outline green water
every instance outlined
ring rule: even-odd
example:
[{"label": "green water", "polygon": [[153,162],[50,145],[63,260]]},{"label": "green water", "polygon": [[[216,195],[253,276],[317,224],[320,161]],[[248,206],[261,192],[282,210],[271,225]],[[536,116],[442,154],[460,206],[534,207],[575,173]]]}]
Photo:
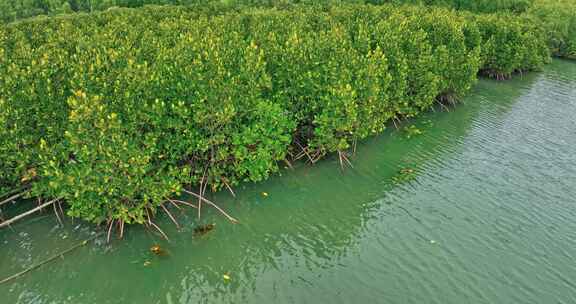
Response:
[{"label": "green water", "polygon": [[[129,228],[123,240],[106,244],[103,238],[0,288],[0,303],[379,303],[576,303],[576,62],[556,61],[541,73],[526,75],[507,82],[481,81],[464,103],[449,112],[430,113],[412,122],[424,134],[408,138],[406,132],[394,130],[361,143],[353,160],[354,168],[341,173],[336,157],[329,158],[312,167],[301,165],[263,183],[236,188],[236,198],[223,191],[212,198],[242,222],[232,226],[210,209],[204,212],[202,222],[216,224],[215,231],[200,237],[193,236],[196,213],[190,210],[184,215],[173,209],[183,227],[179,232],[165,215],[157,220],[172,241],[166,243],[155,233],[142,228]],[[62,229],[50,210],[0,232],[0,280],[75,244],[99,230],[87,224],[66,222]],[[169,254],[159,257],[149,253],[149,247],[158,242]],[[403,168],[415,169],[413,176],[398,175]],[[228,272],[230,281],[222,278]]]}]

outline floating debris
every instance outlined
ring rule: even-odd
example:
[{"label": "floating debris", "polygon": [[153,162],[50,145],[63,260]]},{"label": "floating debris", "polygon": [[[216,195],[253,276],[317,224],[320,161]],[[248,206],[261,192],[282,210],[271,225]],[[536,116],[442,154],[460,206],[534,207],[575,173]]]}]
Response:
[{"label": "floating debris", "polygon": [[230,273],[225,273],[224,275],[223,273],[223,278],[226,282],[227,281],[231,280],[231,278],[229,274]]},{"label": "floating debris", "polygon": [[267,197],[270,195],[266,192],[262,192],[262,196]]},{"label": "floating debris", "polygon": [[406,135],[406,137],[410,139],[410,138],[421,135],[424,133],[414,125],[412,125],[408,127],[403,128]]},{"label": "floating debris", "polygon": [[151,262],[149,261],[145,261],[143,264],[144,267],[147,267],[151,265]]},{"label": "floating debris", "polygon": [[416,176],[416,170],[412,168],[408,167],[401,169],[396,176],[393,177],[393,182],[395,183],[399,183],[409,181],[415,178]]},{"label": "floating debris", "polygon": [[206,234],[214,229],[216,225],[216,224],[211,223],[213,224],[209,224],[198,226],[194,228],[194,232],[195,236],[201,236]]},{"label": "floating debris", "polygon": [[154,254],[158,256],[166,256],[167,254],[167,252],[160,246],[156,244],[150,247],[150,251]]},{"label": "floating debris", "polygon": [[411,174],[415,172],[415,170],[411,168],[404,168],[400,170],[400,173],[405,175],[407,174]]}]

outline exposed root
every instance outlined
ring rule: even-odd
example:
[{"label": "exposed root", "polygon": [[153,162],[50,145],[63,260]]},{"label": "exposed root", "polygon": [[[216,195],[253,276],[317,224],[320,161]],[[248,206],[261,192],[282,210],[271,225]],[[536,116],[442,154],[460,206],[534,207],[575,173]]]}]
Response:
[{"label": "exposed root", "polygon": [[124,231],[124,224],[125,224],[124,220],[120,220],[120,239],[123,239]]},{"label": "exposed root", "polygon": [[172,199],[170,199],[168,200],[174,204],[182,204],[193,208],[198,209],[198,206],[188,202],[180,200]]},{"label": "exposed root", "polygon": [[181,227],[175,218],[166,207],[162,203],[161,207],[169,217],[179,230]]},{"label": "exposed root", "polygon": [[302,151],[301,152],[296,158],[296,161],[305,155],[306,155],[311,163],[315,165],[316,161],[309,153],[309,151],[308,147],[303,147],[296,139],[295,142],[299,147]]},{"label": "exposed root", "polygon": [[297,154],[298,155],[292,157],[293,160],[298,160],[302,158],[302,157],[306,155],[302,150],[301,152]]},{"label": "exposed root", "polygon": [[443,108],[441,109],[443,109],[448,112],[450,112],[450,109],[440,100],[439,99],[437,103]]},{"label": "exposed root", "polygon": [[202,199],[204,190],[203,186],[205,181],[207,169],[208,169],[208,166],[206,166],[206,167],[203,174],[202,179],[200,183],[199,190],[200,196],[198,199],[198,212],[197,214],[199,220],[201,217]]},{"label": "exposed root", "polygon": [[321,150],[317,150],[314,154],[313,159],[313,163],[315,163],[319,161],[324,155],[324,154]]},{"label": "exposed root", "polygon": [[62,215],[63,217],[65,214],[62,207],[61,201],[58,201],[57,204]]},{"label": "exposed root", "polygon": [[112,227],[113,225],[115,220],[111,219],[110,222],[107,234],[107,243],[111,243],[110,242]]},{"label": "exposed root", "polygon": [[161,228],[157,226],[154,222],[150,221],[149,224],[157,230],[162,236],[164,238],[168,241],[170,241],[166,234],[163,232]]},{"label": "exposed root", "polygon": [[397,118],[398,117],[394,117],[393,116],[392,121],[396,129],[398,130],[399,128],[396,122]]},{"label": "exposed root", "polygon": [[294,168],[292,164],[288,159],[284,159],[284,161],[289,168],[293,170]]},{"label": "exposed root", "polygon": [[53,209],[59,223],[61,227],[64,227],[64,225],[59,215],[58,211],[56,207],[57,204],[53,204]]},{"label": "exposed root", "polygon": [[184,189],[183,191],[189,194],[210,205],[220,212],[222,214],[230,221],[233,223],[239,223],[239,221],[228,214],[214,203],[211,201],[196,193]]},{"label": "exposed root", "polygon": [[354,168],[352,164],[348,158],[345,152],[339,151],[338,152],[339,160],[342,171],[343,170],[345,169],[345,165],[347,164],[352,168]]},{"label": "exposed root", "polygon": [[169,199],[170,200],[167,200],[169,203],[182,212],[182,208],[175,202]]},{"label": "exposed root", "polygon": [[155,224],[151,219],[147,209],[146,209],[148,221],[148,224],[153,227],[168,241],[169,241],[169,239],[166,234],[162,231],[162,229]]},{"label": "exposed root", "polygon": [[231,194],[235,199],[236,195],[233,190],[230,186],[226,181],[223,181],[224,184],[227,188]]}]

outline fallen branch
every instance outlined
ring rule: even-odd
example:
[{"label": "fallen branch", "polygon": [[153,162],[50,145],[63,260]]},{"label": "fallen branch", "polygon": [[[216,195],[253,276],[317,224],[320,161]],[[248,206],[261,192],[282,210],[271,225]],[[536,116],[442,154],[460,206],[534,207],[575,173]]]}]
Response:
[{"label": "fallen branch", "polygon": [[183,191],[186,193],[187,193],[210,205],[216,209],[221,213],[229,220],[234,223],[239,223],[239,221],[228,214],[214,203],[211,201],[198,194],[184,189]]},{"label": "fallen branch", "polygon": [[53,204],[60,200],[59,199],[55,199],[41,205],[13,218],[8,220],[1,223],[0,224],[0,228],[10,225],[15,222],[25,217],[41,210],[48,206]]},{"label": "fallen branch", "polygon": [[30,192],[30,190],[26,190],[26,191],[19,193],[15,194],[0,202],[0,206],[4,205],[5,204],[13,201],[23,196],[29,192]]},{"label": "fallen branch", "polygon": [[1,198],[2,198],[13,195],[19,193],[23,193],[31,191],[29,186],[23,186],[11,190],[7,192],[1,194],[0,197]]},{"label": "fallen branch", "polygon": [[55,260],[59,258],[63,258],[64,254],[66,254],[80,247],[87,245],[91,241],[97,238],[103,234],[99,233],[90,238],[85,240],[78,244],[51,257],[22,271],[4,279],[0,280],[0,285],[8,282],[18,278],[27,273],[38,268]]}]

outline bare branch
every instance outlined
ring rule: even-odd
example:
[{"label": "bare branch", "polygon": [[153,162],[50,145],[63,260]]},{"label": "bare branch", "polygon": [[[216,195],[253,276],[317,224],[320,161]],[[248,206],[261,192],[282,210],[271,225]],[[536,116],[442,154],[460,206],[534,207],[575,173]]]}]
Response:
[{"label": "bare branch", "polygon": [[8,203],[13,201],[21,197],[30,192],[30,190],[26,190],[26,191],[19,193],[15,194],[0,202],[0,206],[1,206]]},{"label": "bare branch", "polygon": [[25,217],[41,210],[48,206],[53,204],[59,200],[60,199],[55,199],[50,201],[28,211],[20,215],[14,217],[1,223],[0,224],[0,228],[10,225],[15,222]]}]

